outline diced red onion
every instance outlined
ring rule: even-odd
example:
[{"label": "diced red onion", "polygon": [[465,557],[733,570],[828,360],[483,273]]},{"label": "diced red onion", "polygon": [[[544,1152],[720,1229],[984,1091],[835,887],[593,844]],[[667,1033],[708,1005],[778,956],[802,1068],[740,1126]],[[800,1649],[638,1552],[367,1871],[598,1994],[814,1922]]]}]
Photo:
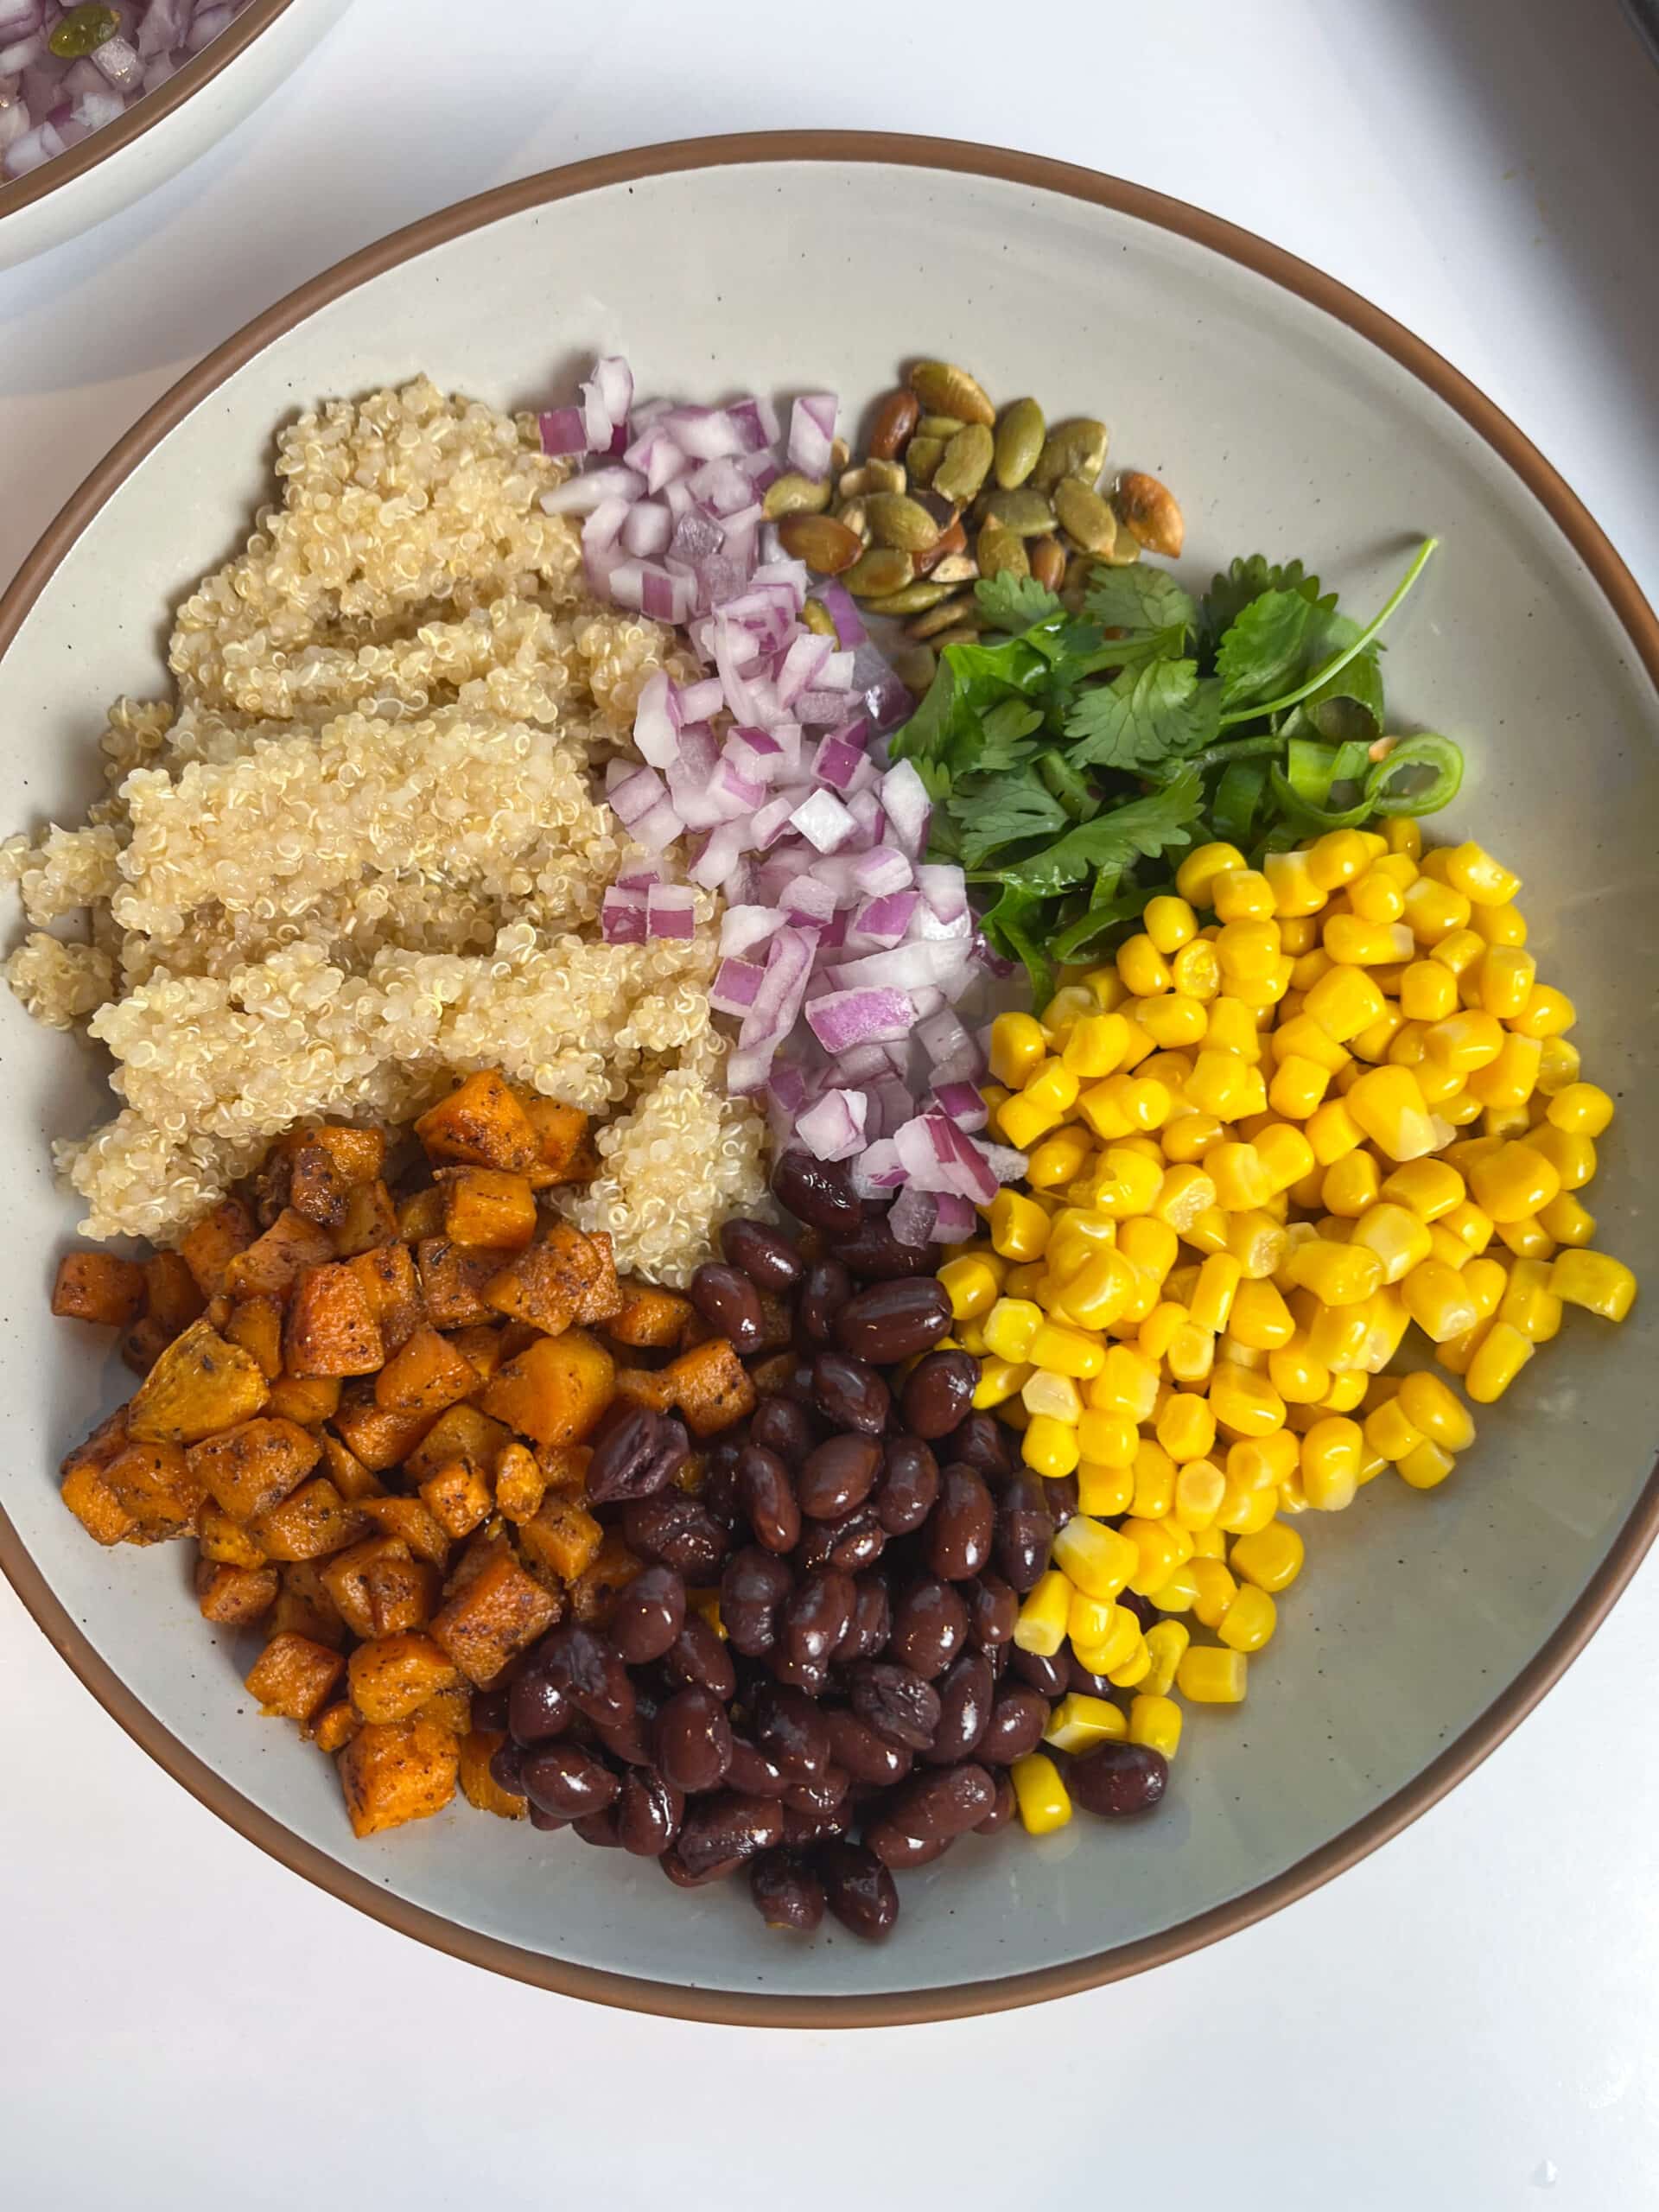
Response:
[{"label": "diced red onion", "polygon": [[977,1086],[966,1081],[936,1083],[932,1096],[936,1107],[959,1128],[971,1134],[983,1128],[988,1123],[988,1109]]},{"label": "diced red onion", "polygon": [[900,1190],[887,1215],[887,1225],[897,1242],[912,1246],[924,1246],[932,1240],[939,1201],[936,1195],[911,1182]]},{"label": "diced red onion", "polygon": [[50,122],[44,122],[12,142],[5,152],[4,163],[7,176],[16,179],[32,172],[65,149],[65,140]]},{"label": "diced red onion", "polygon": [[845,806],[827,790],[817,790],[795,809],[789,818],[795,828],[818,852],[829,854],[836,850],[854,831],[854,821]]},{"label": "diced red onion", "polygon": [[44,0],[0,0],[0,39],[8,40],[22,36],[41,28],[44,14]]},{"label": "diced red onion", "polygon": [[740,1029],[739,1046],[746,1049],[766,1048],[770,1057],[786,1038],[800,1010],[810,976],[814,948],[810,934],[785,926],[770,942],[766,975],[755,1001]]},{"label": "diced red onion", "polygon": [[542,495],[541,506],[548,514],[582,516],[588,515],[606,499],[619,499],[632,501],[646,493],[646,480],[632,468],[619,464],[586,470]]},{"label": "diced red onion", "polygon": [[710,989],[709,1002],[717,1011],[742,1016],[753,1004],[766,972],[761,965],[740,959],[722,959]]},{"label": "diced red onion", "polygon": [[969,1200],[957,1194],[940,1193],[934,1196],[935,1215],[932,1235],[936,1241],[947,1243],[964,1241],[975,1234],[977,1224],[975,1207]]},{"label": "diced red onion", "polygon": [[875,1198],[887,1195],[905,1183],[906,1174],[893,1138],[882,1136],[873,1142],[853,1162],[849,1172],[855,1193],[862,1198]]},{"label": "diced red onion", "polygon": [[898,946],[902,941],[920,894],[910,888],[868,901],[855,912],[849,924],[849,944],[855,949],[874,950]]},{"label": "diced red onion", "polygon": [[629,511],[620,531],[621,543],[629,553],[645,559],[655,559],[666,553],[674,524],[666,506],[648,499],[635,504]]},{"label": "diced red onion", "polygon": [[812,1155],[819,1160],[837,1161],[848,1159],[864,1149],[868,1101],[861,1090],[837,1088],[828,1090],[817,1103],[795,1118],[794,1135]]},{"label": "diced red onion", "polygon": [[784,924],[784,917],[772,908],[756,905],[728,904],[721,915],[719,949],[722,956],[738,957],[768,940]]},{"label": "diced red onion", "polygon": [[631,826],[630,833],[634,841],[653,852],[663,852],[683,833],[686,826],[668,800],[664,800]]},{"label": "diced red onion", "polygon": [[607,791],[607,799],[624,825],[631,827],[668,796],[661,779],[650,766],[642,766],[624,773]]},{"label": "diced red onion", "polygon": [[792,1122],[794,1117],[806,1107],[810,1101],[810,1093],[805,1077],[798,1069],[785,1064],[775,1067],[767,1083],[769,1102]]},{"label": "diced red onion", "polygon": [[808,394],[796,399],[791,409],[787,456],[791,467],[811,479],[820,480],[829,474],[839,403],[835,394]]},{"label": "diced red onion", "polygon": [[229,26],[235,11],[234,7],[226,0],[226,4],[199,10],[194,15],[185,41],[187,50],[194,54],[200,51]]},{"label": "diced red onion", "polygon": [[543,452],[550,456],[562,457],[584,452],[587,447],[586,429],[582,409],[574,406],[567,406],[542,413],[539,419],[540,437]]},{"label": "diced red onion", "polygon": [[839,791],[845,791],[850,787],[860,767],[866,765],[863,754],[858,748],[831,734],[820,741],[814,756],[813,774],[818,781]]},{"label": "diced red onion", "polygon": [[801,632],[789,645],[777,677],[777,693],[780,706],[787,706],[817,680],[831,654],[830,641],[810,632]]},{"label": "diced red onion", "polygon": [[646,937],[646,897],[644,892],[622,888],[619,884],[608,887],[601,903],[601,919],[602,938],[607,944],[643,943]]},{"label": "diced red onion", "polygon": [[693,893],[689,887],[658,883],[652,885],[647,893],[647,935],[653,938],[690,939],[695,934],[696,923]]},{"label": "diced red onion", "polygon": [[682,721],[694,718],[685,713],[685,694],[677,696],[667,675],[660,670],[654,671],[641,690],[636,709],[634,734],[636,747],[645,759],[654,766],[664,769],[678,759],[679,751],[677,734]]},{"label": "diced red onion", "polygon": [[831,887],[804,874],[796,879],[785,893],[783,903],[786,919],[791,925],[821,929],[830,923],[835,912],[835,898]]},{"label": "diced red onion", "polygon": [[883,988],[833,990],[812,1001],[804,1007],[808,1024],[823,1049],[834,1056],[852,1046],[906,1038],[913,1023],[913,1014],[909,999],[901,990]]},{"label": "diced red onion", "polygon": [[18,75],[39,61],[48,51],[45,37],[38,29],[23,34],[0,48],[0,76]]},{"label": "diced red onion", "polygon": [[894,841],[912,861],[918,861],[925,846],[932,807],[925,785],[912,762],[903,760],[889,768],[880,782],[880,804],[894,832]]}]

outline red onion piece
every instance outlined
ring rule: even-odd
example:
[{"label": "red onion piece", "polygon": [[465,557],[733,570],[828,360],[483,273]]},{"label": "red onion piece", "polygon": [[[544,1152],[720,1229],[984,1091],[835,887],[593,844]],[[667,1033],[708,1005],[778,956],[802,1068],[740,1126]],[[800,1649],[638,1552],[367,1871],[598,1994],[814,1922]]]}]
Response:
[{"label": "red onion piece", "polygon": [[550,456],[563,457],[586,451],[586,429],[582,409],[573,406],[567,406],[543,413],[538,419],[543,451]]},{"label": "red onion piece", "polygon": [[936,1083],[932,1095],[934,1106],[960,1128],[970,1134],[986,1128],[988,1118],[988,1109],[977,1085],[963,1081]]},{"label": "red onion piece", "polygon": [[834,394],[809,394],[796,399],[791,409],[787,456],[791,467],[812,479],[823,479],[830,471],[839,400]]},{"label": "red onion piece", "polygon": [[722,960],[709,992],[710,1004],[718,1011],[735,1015],[743,1015],[751,1007],[764,977],[764,969],[760,964],[739,959],[728,958]]},{"label": "red onion piece", "polygon": [[912,1182],[900,1190],[887,1215],[887,1224],[897,1242],[912,1246],[924,1246],[932,1240],[939,1201],[936,1196]]},{"label": "red onion piece", "polygon": [[689,887],[656,883],[647,892],[647,933],[648,937],[690,940],[695,935],[696,921],[693,893]]},{"label": "red onion piece", "polygon": [[845,806],[827,790],[817,790],[794,809],[789,818],[797,830],[820,853],[835,852],[854,831],[854,821]]},{"label": "red onion piece", "polygon": [[619,464],[588,469],[542,495],[541,506],[549,514],[588,516],[607,498],[632,501],[646,493],[646,480],[636,470]]},{"label": "red onion piece", "polygon": [[[632,826],[654,806],[668,797],[661,779],[650,766],[642,766],[632,771],[626,771],[607,791],[607,800],[625,826]],[[620,763],[613,763],[613,766],[625,766]]]},{"label": "red onion piece", "polygon": [[608,944],[643,943],[646,937],[646,900],[645,893],[613,885],[607,889],[601,903],[601,920],[603,940]]},{"label": "red onion piece", "polygon": [[832,1055],[844,1051],[850,1046],[906,1038],[913,1023],[913,1010],[903,990],[887,988],[833,990],[812,1001],[805,1008],[807,1021],[818,1042]]},{"label": "red onion piece", "polygon": [[835,1087],[795,1119],[794,1135],[817,1159],[837,1161],[849,1159],[863,1149],[869,1102],[861,1091]]}]

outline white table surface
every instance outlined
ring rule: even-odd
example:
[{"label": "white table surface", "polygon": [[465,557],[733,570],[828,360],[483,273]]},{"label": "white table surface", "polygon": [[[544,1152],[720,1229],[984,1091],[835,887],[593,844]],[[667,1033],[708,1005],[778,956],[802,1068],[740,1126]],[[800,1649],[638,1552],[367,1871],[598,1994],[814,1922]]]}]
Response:
[{"label": "white table surface", "polygon": [[[198,1808],[101,1713],[0,1583],[0,2202],[19,2212],[486,2205],[520,2190],[534,2203],[775,2207],[1081,2201],[1470,2212],[1537,2202],[1611,2212],[1659,2198],[1659,1763],[1654,1758],[1659,1562],[1650,1562],[1568,1679],[1480,1772],[1379,1855],[1268,1923],[1164,1970],[1039,2011],[866,2036],[723,2031],[577,2006],[430,1954],[307,1886]],[[1195,0],[1160,7],[1055,0],[1041,11],[965,0],[945,10],[856,0],[816,10],[721,0],[611,0],[598,16],[547,0],[359,0],[298,74],[229,140],[127,216],[0,281],[0,580],[113,438],[194,359],[296,282],[405,220],[505,179],[585,155],[702,131],[835,124],[988,138],[1112,170],[1215,209],[1319,264],[1395,312],[1473,376],[1556,461],[1658,598],[1659,82],[1612,0]]]}]

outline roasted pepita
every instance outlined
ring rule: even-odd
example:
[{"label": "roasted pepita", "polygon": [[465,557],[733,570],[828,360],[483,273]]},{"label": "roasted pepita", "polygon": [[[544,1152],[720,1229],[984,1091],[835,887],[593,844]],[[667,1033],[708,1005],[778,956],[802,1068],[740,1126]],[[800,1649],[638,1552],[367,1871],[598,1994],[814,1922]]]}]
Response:
[{"label": "roasted pepita", "polygon": [[767,488],[762,501],[763,512],[767,520],[777,521],[796,513],[821,513],[828,508],[830,493],[829,479],[812,479],[794,471],[779,476]]},{"label": "roasted pepita", "polygon": [[1074,418],[1056,425],[1048,434],[1030,480],[1039,489],[1050,490],[1063,476],[1075,476],[1094,486],[1104,464],[1109,443],[1106,424],[1091,418]]},{"label": "roasted pepita", "polygon": [[907,379],[910,388],[930,412],[951,416],[964,423],[980,423],[988,428],[994,424],[996,414],[988,397],[974,376],[957,365],[938,361],[919,361],[913,365]]},{"label": "roasted pepita", "polygon": [[1116,512],[1144,549],[1171,557],[1179,556],[1184,543],[1184,520],[1179,505],[1159,479],[1143,472],[1128,472],[1119,477],[1116,490]]},{"label": "roasted pepita", "polygon": [[1061,525],[1081,550],[1098,555],[1105,553],[1114,546],[1117,532],[1112,512],[1102,497],[1077,477],[1063,477],[1053,487],[1053,506]]},{"label": "roasted pepita", "polygon": [[879,614],[906,616],[925,612],[939,604],[951,595],[953,587],[948,582],[939,582],[930,578],[914,582],[899,590],[868,601],[870,611]]},{"label": "roasted pepita", "polygon": [[853,594],[862,599],[883,597],[902,590],[913,581],[914,567],[909,553],[895,547],[875,546],[862,553],[861,557],[845,570],[846,587]]},{"label": "roasted pepita", "polygon": [[985,519],[1022,538],[1052,534],[1055,521],[1055,512],[1048,498],[1028,486],[990,493],[984,502]]},{"label": "roasted pepita", "polygon": [[924,640],[961,623],[976,609],[971,595],[959,594],[945,601],[907,623],[905,633],[912,639]]},{"label": "roasted pepita", "polygon": [[1016,533],[994,520],[987,522],[979,532],[976,550],[981,576],[985,577],[1005,573],[1024,577],[1031,572],[1024,540]]},{"label": "roasted pepita", "polygon": [[911,391],[900,388],[887,395],[880,404],[875,414],[868,442],[868,452],[871,459],[896,459],[901,454],[916,429],[920,410],[919,402]]},{"label": "roasted pepita", "polygon": [[779,525],[779,541],[791,557],[804,561],[810,569],[819,574],[839,575],[852,569],[864,551],[861,538],[844,522],[824,514],[798,513],[786,516]]},{"label": "roasted pepita", "polygon": [[994,455],[994,441],[990,430],[982,424],[975,423],[965,426],[951,438],[932,476],[933,489],[960,505],[966,505],[978,494],[990,469]]},{"label": "roasted pepita", "polygon": [[899,493],[872,491],[864,501],[873,536],[879,543],[897,548],[912,555],[928,550],[941,535],[941,524],[921,503]]},{"label": "roasted pepita", "polygon": [[1035,399],[1028,397],[1014,401],[1004,412],[995,431],[995,467],[996,483],[1003,489],[1013,489],[1023,484],[1031,475],[1044,446],[1046,428],[1042,410]]}]

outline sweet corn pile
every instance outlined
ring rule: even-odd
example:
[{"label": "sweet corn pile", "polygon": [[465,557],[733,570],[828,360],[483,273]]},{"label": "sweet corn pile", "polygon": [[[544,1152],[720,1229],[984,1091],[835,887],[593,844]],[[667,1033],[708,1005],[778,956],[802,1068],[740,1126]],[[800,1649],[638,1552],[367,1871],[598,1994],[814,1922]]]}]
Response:
[{"label": "sweet corn pile", "polygon": [[[1384,833],[1342,830],[1251,868],[1232,845],[1195,849],[1109,966],[1070,976],[1039,1016],[1005,1014],[993,1024],[987,1102],[992,1133],[1029,1154],[1026,1190],[1005,1189],[986,1210],[988,1236],[954,1249],[942,1269],[960,1342],[982,1363],[976,1402],[1021,1432],[1025,1463],[1042,1477],[1077,1478],[1079,1511],[1056,1535],[1052,1566],[1023,1601],[1014,1641],[1033,1653],[1072,1652],[1129,1701],[1074,1694],[1057,1707],[1046,1740],[1065,1751],[1122,1736],[1173,1757],[1181,1737],[1181,1703],[1237,1703],[1305,1554],[1296,1516],[1341,1510],[1388,1466],[1420,1491],[1442,1483],[1476,1435],[1473,1414],[1440,1373],[1388,1373],[1414,1324],[1476,1405],[1498,1399],[1573,1305],[1618,1322],[1636,1295],[1631,1270],[1592,1247],[1597,1224],[1582,1199],[1614,1102],[1580,1076],[1571,1001],[1537,976],[1513,874],[1473,842],[1424,852],[1415,820],[1394,818]],[[1064,1825],[1071,1809],[1058,1767],[1038,1751],[1013,1770],[1020,1817],[1033,1834]],[[1148,1599],[1162,1618],[1145,1632],[1124,1592]]]}]

